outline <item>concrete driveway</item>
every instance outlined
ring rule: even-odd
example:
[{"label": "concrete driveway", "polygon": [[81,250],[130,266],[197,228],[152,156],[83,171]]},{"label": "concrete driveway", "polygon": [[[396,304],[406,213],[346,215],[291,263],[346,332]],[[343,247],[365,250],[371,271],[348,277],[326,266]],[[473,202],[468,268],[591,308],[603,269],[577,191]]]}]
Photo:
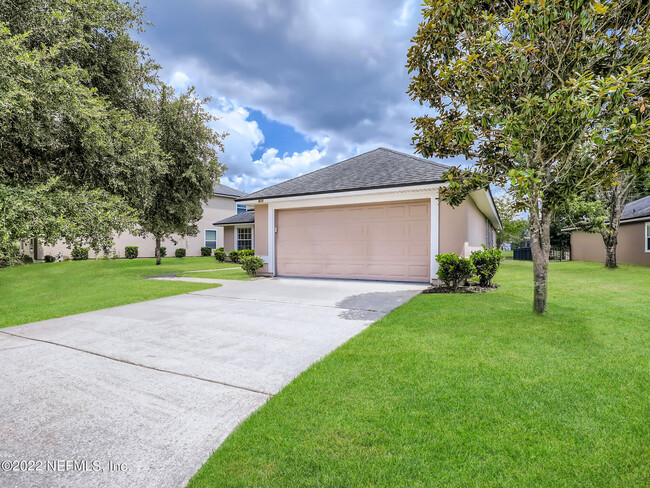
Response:
[{"label": "concrete driveway", "polygon": [[244,282],[226,281],[218,288],[0,330],[0,486],[33,487],[178,487],[184,485],[235,427],[302,371],[375,321],[422,290],[425,286],[394,283],[298,279],[283,278]]}]

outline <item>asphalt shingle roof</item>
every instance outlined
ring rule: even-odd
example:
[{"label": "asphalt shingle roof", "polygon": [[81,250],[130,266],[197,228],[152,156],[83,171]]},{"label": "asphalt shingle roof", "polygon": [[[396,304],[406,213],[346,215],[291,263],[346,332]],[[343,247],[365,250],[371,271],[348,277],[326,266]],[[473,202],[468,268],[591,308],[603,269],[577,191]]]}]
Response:
[{"label": "asphalt shingle roof", "polygon": [[245,195],[245,192],[236,189],[219,183],[214,184],[214,195],[221,195],[235,197],[239,197]]},{"label": "asphalt shingle roof", "polygon": [[631,202],[624,207],[621,217],[621,220],[635,219],[637,218],[650,217],[650,195],[642,198],[635,201]]},{"label": "asphalt shingle roof", "polygon": [[366,189],[385,188],[443,182],[443,175],[450,167],[437,162],[384,148],[379,148],[371,151],[252,193],[245,195],[237,200],[247,200],[350,191]]},{"label": "asphalt shingle roof", "polygon": [[213,225],[227,225],[249,223],[254,223],[254,210],[247,210],[246,212],[242,212],[222,220],[214,223]]}]

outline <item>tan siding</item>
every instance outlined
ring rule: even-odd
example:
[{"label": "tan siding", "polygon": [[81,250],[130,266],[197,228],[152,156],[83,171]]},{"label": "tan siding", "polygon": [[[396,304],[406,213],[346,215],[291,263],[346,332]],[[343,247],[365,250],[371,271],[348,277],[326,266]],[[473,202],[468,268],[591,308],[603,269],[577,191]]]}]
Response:
[{"label": "tan siding", "polygon": [[[269,252],[268,247],[268,205],[262,204],[258,205],[255,205],[255,224],[254,228],[255,252],[257,256],[268,256]],[[266,263],[259,272],[260,275],[268,274],[268,266]]]},{"label": "tan siding", "polygon": [[224,229],[224,248],[227,253],[235,249],[234,234],[234,226],[225,226]]},{"label": "tan siding", "polygon": [[[645,252],[645,222],[637,222],[635,223],[622,224],[619,230],[619,234],[617,250],[617,263],[650,266],[650,253]],[[605,246],[602,238],[600,234],[592,234],[581,232],[571,232],[571,245],[572,259],[578,261],[605,262]]]},{"label": "tan siding", "polygon": [[488,229],[485,217],[470,197],[461,204],[457,208],[453,208],[445,202],[440,202],[439,253],[442,254],[453,252],[461,256],[468,257],[473,250],[481,249],[482,244],[487,244],[487,231]]}]

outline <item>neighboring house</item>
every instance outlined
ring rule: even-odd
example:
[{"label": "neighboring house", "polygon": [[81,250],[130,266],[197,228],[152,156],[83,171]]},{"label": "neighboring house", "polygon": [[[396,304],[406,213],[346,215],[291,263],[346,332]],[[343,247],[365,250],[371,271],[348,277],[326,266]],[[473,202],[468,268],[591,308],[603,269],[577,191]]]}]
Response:
[{"label": "neighboring house", "polygon": [[[173,256],[176,248],[185,248],[188,256],[201,256],[201,247],[207,247],[214,249],[224,246],[223,229],[214,227],[213,222],[231,215],[237,212],[246,212],[246,206],[236,203],[235,199],[245,194],[241,191],[221,184],[215,184],[214,195],[203,207],[203,216],[196,224],[199,230],[197,235],[184,238],[176,238],[177,244],[168,239],[162,242],[162,246],[167,247],[167,256]],[[129,246],[139,246],[139,257],[155,257],[155,239],[151,236],[142,237],[127,233],[116,236],[114,249],[120,256],[124,256],[124,247]],[[40,259],[45,255],[54,255],[61,251],[64,255],[70,255],[71,249],[61,242],[56,245],[39,247],[38,253]],[[94,252],[90,251],[90,258],[96,257]]]},{"label": "neighboring house", "polygon": [[[622,213],[619,230],[617,250],[617,263],[650,266],[650,195],[625,205]],[[587,233],[580,231],[572,231],[571,236],[571,260],[605,262],[606,252],[602,236],[598,233]]]},{"label": "neighboring house", "polygon": [[483,245],[494,246],[496,228],[500,228],[500,222],[490,191],[474,191],[465,202],[456,209],[438,201],[438,189],[446,184],[442,175],[449,167],[436,162],[383,148],[379,148],[338,163],[241,197],[237,201],[255,209],[214,223],[224,229],[225,250],[253,248],[266,263],[262,271],[268,275],[426,282],[436,277],[437,267],[435,256],[440,253],[454,252],[465,257]]}]

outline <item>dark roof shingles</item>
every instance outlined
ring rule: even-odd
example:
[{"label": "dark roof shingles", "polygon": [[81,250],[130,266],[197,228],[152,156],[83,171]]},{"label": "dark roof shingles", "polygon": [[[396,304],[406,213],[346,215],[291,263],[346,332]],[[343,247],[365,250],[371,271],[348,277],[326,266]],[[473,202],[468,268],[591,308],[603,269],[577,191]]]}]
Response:
[{"label": "dark roof shingles", "polygon": [[254,223],[254,210],[247,210],[246,212],[242,212],[229,217],[220,221],[214,223],[213,225],[241,224],[246,223]]},{"label": "dark roof shingles", "polygon": [[625,206],[621,215],[621,220],[626,220],[646,217],[650,217],[650,195],[642,198],[635,201],[631,202]]},{"label": "dark roof shingles", "polygon": [[245,195],[245,192],[236,189],[219,183],[214,184],[214,195],[221,195],[235,197],[239,197]]},{"label": "dark roof shingles", "polygon": [[449,166],[425,159],[384,148],[379,148],[343,161],[246,195],[237,200],[247,200],[302,195],[349,191],[378,188],[386,188],[439,182],[443,181],[443,173],[448,170]]}]

